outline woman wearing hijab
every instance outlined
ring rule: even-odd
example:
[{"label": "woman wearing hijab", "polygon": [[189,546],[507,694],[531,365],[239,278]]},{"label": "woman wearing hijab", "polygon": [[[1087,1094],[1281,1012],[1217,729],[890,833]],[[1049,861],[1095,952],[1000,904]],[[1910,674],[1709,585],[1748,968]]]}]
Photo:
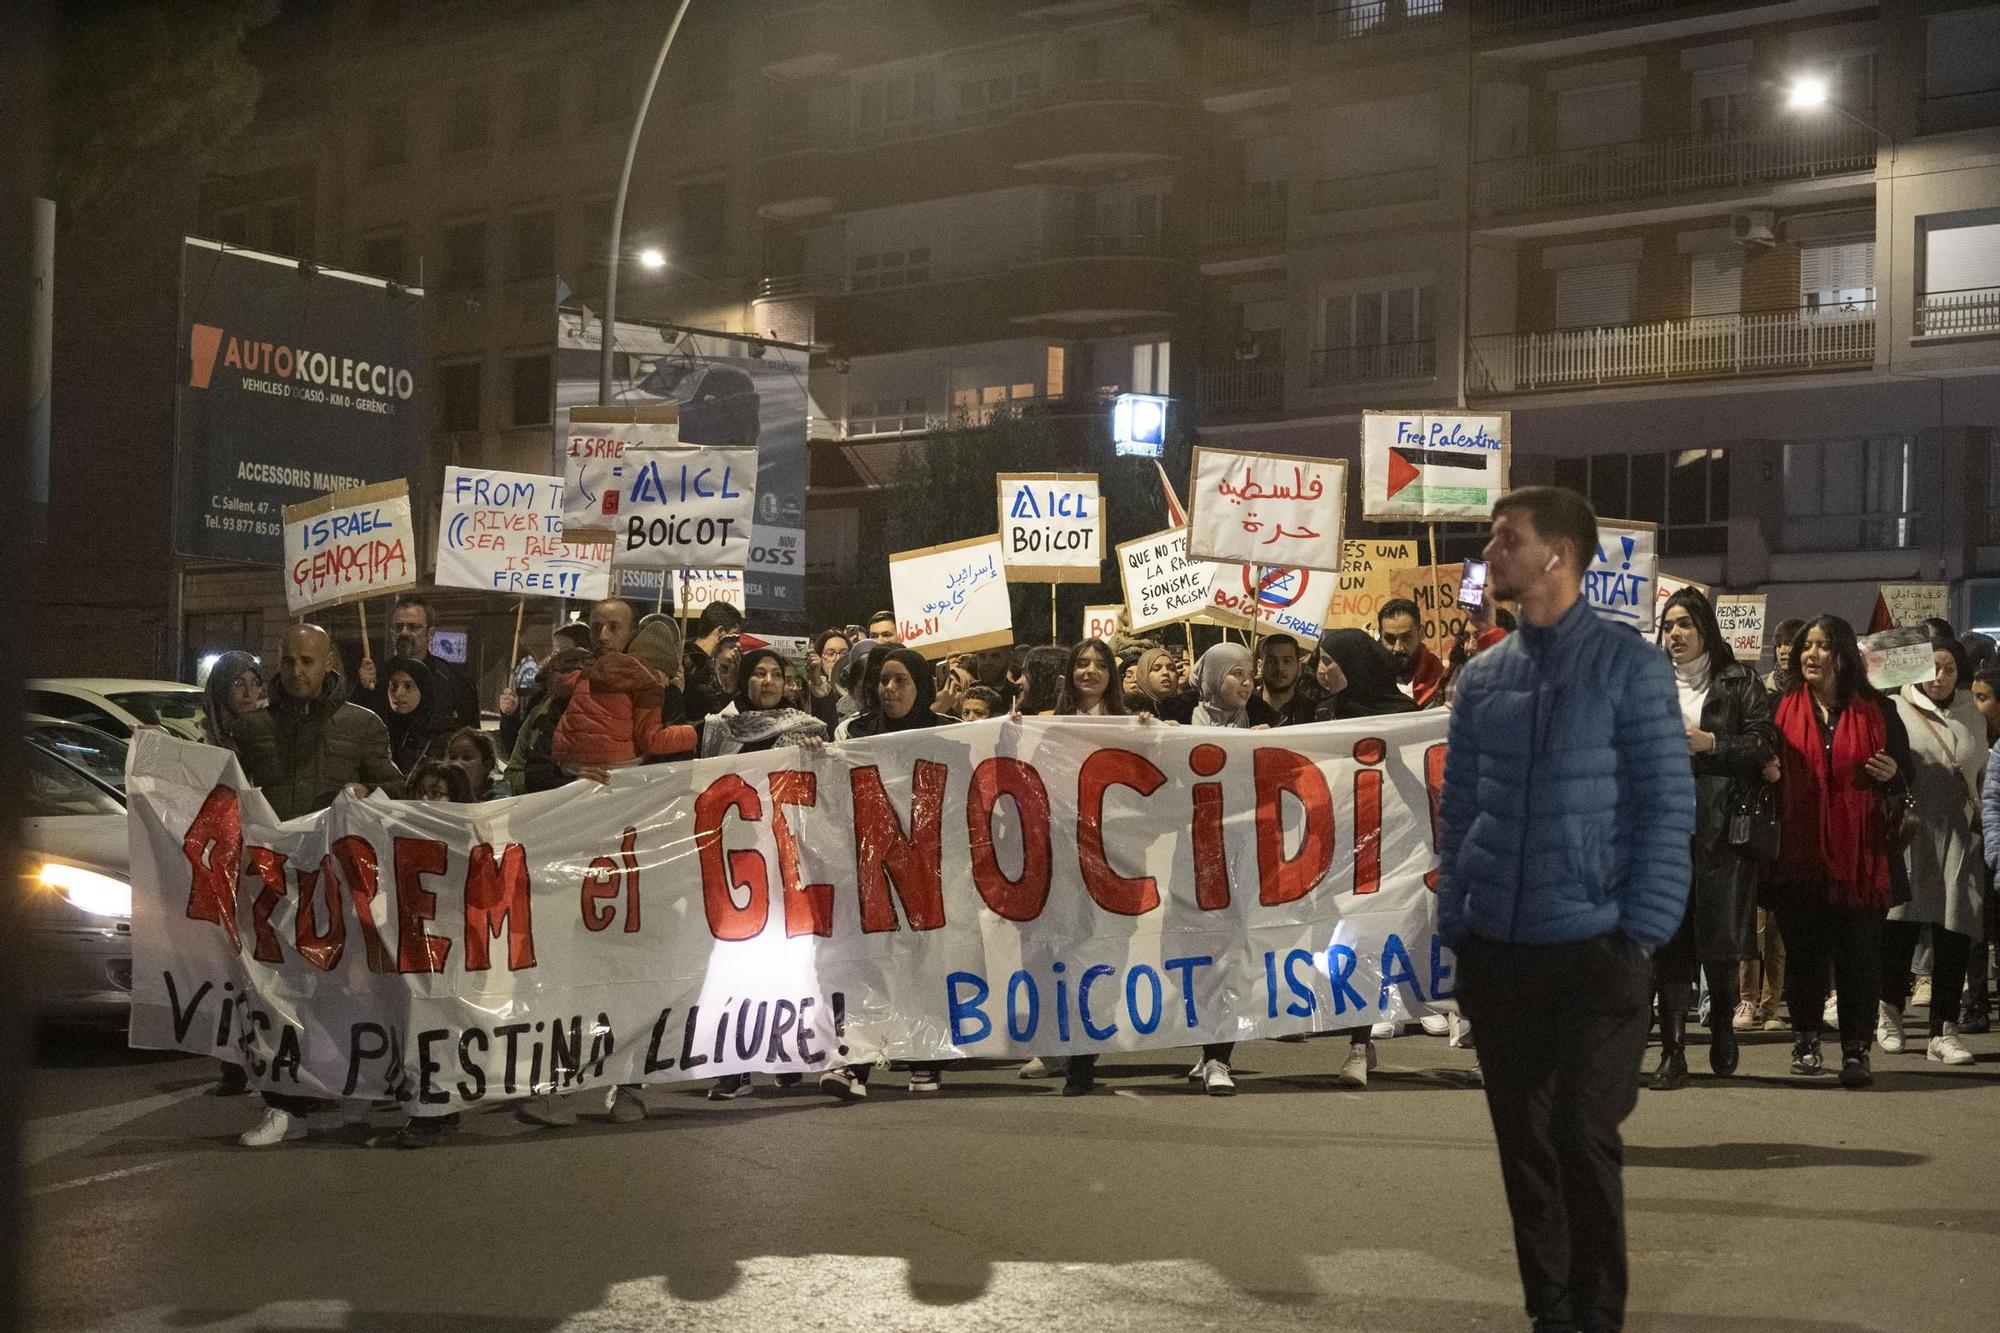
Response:
[{"label": "woman wearing hijab", "polygon": [[222,653],[212,666],[204,684],[203,703],[203,731],[207,743],[234,751],[233,733],[237,718],[267,706],[268,698],[258,659],[252,654],[240,651]]},{"label": "woman wearing hijab", "polygon": [[840,672],[843,694],[840,707],[845,715],[832,734],[835,740],[849,739],[860,718],[874,713],[879,709],[878,687],[879,675],[887,646],[877,641],[863,641],[855,646],[844,660]]},{"label": "woman wearing hijab", "polygon": [[408,773],[423,759],[436,757],[442,738],[437,724],[432,674],[422,663],[406,658],[396,658],[389,661],[385,676],[383,720],[389,733],[393,761],[401,771]]},{"label": "woman wearing hijab", "polygon": [[1248,704],[1255,687],[1252,653],[1247,646],[1224,641],[1205,651],[1195,665],[1197,701],[1192,710],[1191,721],[1194,725],[1246,728],[1250,726]]},{"label": "woman wearing hijab", "polygon": [[825,743],[826,726],[810,713],[789,705],[785,699],[785,661],[782,654],[771,648],[758,648],[741,657],[734,697],[720,712],[709,716],[702,723],[699,755],[703,758],[762,751],[789,745]]},{"label": "woman wearing hijab", "polygon": [[1325,697],[1316,715],[1320,721],[1418,711],[1415,703],[1398,688],[1395,660],[1375,637],[1360,629],[1340,629],[1328,633],[1320,642],[1318,674]]},{"label": "woman wearing hijab", "polygon": [[1138,659],[1134,692],[1148,702],[1152,713],[1163,721],[1184,724],[1190,720],[1194,701],[1181,687],[1172,657],[1164,647],[1152,646],[1142,651]]}]

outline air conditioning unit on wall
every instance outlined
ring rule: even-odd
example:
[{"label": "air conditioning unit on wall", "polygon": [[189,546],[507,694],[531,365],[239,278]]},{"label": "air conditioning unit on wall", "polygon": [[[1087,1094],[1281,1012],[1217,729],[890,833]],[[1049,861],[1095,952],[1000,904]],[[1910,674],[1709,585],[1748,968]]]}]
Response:
[{"label": "air conditioning unit on wall", "polygon": [[1732,237],[1741,245],[1773,246],[1776,242],[1774,211],[1770,210],[1753,210],[1734,213],[1731,218]]}]

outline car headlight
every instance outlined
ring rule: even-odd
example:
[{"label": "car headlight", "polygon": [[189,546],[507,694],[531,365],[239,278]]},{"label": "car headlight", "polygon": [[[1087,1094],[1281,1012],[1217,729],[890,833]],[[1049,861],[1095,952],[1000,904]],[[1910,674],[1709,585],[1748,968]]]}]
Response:
[{"label": "car headlight", "polygon": [[50,862],[42,865],[38,877],[43,886],[61,893],[70,904],[86,914],[128,918],[132,916],[132,891],[129,882],[69,864]]}]

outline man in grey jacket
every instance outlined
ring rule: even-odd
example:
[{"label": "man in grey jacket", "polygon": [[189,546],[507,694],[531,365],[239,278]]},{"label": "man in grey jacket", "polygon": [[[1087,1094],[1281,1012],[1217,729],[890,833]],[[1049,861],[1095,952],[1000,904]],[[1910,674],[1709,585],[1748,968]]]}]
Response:
[{"label": "man in grey jacket", "polygon": [[[1595,517],[1582,497],[1557,487],[1513,491],[1496,503],[1486,551],[1494,595],[1520,604],[1520,630],[1467,663],[1453,702],[1441,806],[1438,931],[1458,955],[1458,1002],[1479,1030],[1482,1071],[1510,1209],[1527,1310],[1543,1333],[1612,1330],[1622,1327],[1627,1283],[1619,1125],[1634,1107],[1649,1018],[1652,952],[1670,939],[1684,915],[1690,882],[1695,793],[1675,681],[1668,658],[1627,627],[1598,618],[1579,588],[1599,544]],[[1621,605],[1650,606],[1653,586],[1622,571]]]}]

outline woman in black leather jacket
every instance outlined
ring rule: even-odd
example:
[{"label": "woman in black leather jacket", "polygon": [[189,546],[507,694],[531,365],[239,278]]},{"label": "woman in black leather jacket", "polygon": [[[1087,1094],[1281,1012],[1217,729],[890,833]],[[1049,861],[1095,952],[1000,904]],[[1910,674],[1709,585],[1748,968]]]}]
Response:
[{"label": "woman in black leather jacket", "polygon": [[1661,615],[1660,640],[1673,662],[1696,784],[1696,826],[1689,907],[1678,932],[1654,957],[1663,1053],[1649,1085],[1658,1091],[1684,1088],[1689,1080],[1684,1049],[1686,1019],[1698,962],[1705,971],[1709,988],[1710,1066],[1719,1077],[1734,1074],[1739,1057],[1733,1019],[1739,998],[1739,961],[1757,956],[1754,925],[1759,866],[1749,848],[1730,842],[1730,805],[1735,789],[1759,790],[1764,767],[1777,748],[1770,698],[1752,668],[1737,662],[1721,634],[1710,601],[1696,588],[1683,588],[1668,601]]}]

